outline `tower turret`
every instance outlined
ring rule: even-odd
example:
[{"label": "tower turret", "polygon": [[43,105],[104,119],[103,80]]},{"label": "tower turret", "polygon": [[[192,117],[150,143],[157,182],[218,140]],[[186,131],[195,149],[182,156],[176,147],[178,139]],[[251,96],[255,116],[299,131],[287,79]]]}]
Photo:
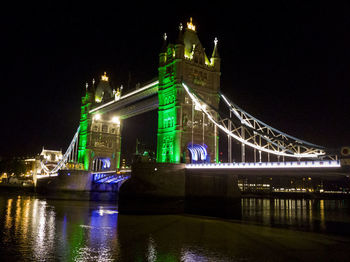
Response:
[{"label": "tower turret", "polygon": [[164,65],[166,62],[167,45],[167,35],[165,32],[163,36],[163,41],[161,49],[159,55],[159,65]]},{"label": "tower turret", "polygon": [[179,28],[178,38],[177,38],[175,46],[175,58],[178,59],[182,59],[184,56],[184,40],[183,27],[182,23],[180,23]]},{"label": "tower turret", "polygon": [[220,71],[220,65],[221,61],[220,56],[218,50],[217,43],[218,45],[218,40],[216,37],[214,40],[214,47],[211,59],[211,65],[214,66],[217,71]]},{"label": "tower turret", "polygon": [[89,112],[91,108],[94,101],[94,94],[93,89],[89,87],[88,83],[86,83],[85,88],[86,91],[85,96],[82,97],[81,113],[80,122],[79,140],[78,153],[78,163],[84,164],[84,168],[86,171],[88,168],[88,162],[86,158],[86,149],[88,132],[89,128],[89,124],[91,121],[91,115]]},{"label": "tower turret", "polygon": [[113,92],[109,82],[109,78],[106,73],[106,72],[103,73],[105,74],[101,76],[101,79],[97,86],[95,93],[95,102],[99,103],[110,99],[113,97]]}]

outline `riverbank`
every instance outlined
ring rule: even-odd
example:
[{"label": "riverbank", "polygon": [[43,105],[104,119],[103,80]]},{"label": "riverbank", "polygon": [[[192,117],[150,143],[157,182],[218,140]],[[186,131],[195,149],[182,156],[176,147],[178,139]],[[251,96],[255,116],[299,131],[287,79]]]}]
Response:
[{"label": "riverbank", "polygon": [[34,186],[30,185],[22,186],[24,185],[16,184],[9,184],[1,183],[0,186],[0,191],[3,192],[16,192],[20,193],[23,192],[30,193],[34,193],[35,191],[35,190]]},{"label": "riverbank", "polygon": [[[273,198],[290,199],[350,199],[350,194],[342,193],[320,193],[288,192],[248,192],[241,192],[241,198],[268,198],[275,199]],[[34,186],[24,186],[17,184],[0,184],[0,192],[7,192],[22,193],[38,195],[45,197],[45,194],[40,194],[36,193]],[[93,201],[98,201],[99,198],[96,196],[97,192],[92,193],[95,195],[92,199],[88,199],[86,191],[79,194],[79,192],[75,192],[72,196],[72,200]],[[65,196],[61,199],[69,200],[69,196],[68,191],[57,192],[55,199],[60,199],[60,195]],[[118,198],[111,198],[105,197],[100,200],[102,201],[115,200]],[[79,196],[83,196],[80,200]]]}]

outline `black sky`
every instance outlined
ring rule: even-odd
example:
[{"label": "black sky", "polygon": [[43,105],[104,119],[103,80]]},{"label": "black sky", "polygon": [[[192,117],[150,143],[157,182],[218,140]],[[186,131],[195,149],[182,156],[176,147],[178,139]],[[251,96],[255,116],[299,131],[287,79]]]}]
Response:
[{"label": "black sky", "polygon": [[[1,67],[1,101],[0,156],[21,156],[38,154],[42,147],[54,149],[65,149],[77,128],[80,114],[80,104],[86,82],[98,77],[107,70],[114,85],[127,85],[130,74],[132,89],[137,82],[145,82],[157,76],[158,55],[164,31],[168,33],[170,41],[174,40],[179,22],[186,23],[192,15],[200,39],[210,57],[214,38],[218,36],[222,67],[221,90],[240,106],[253,115],[276,128],[308,141],[329,147],[336,147],[350,144],[350,108],[349,104],[350,98],[350,9],[347,1],[330,1],[323,3],[319,1],[256,1],[238,1],[230,6],[211,1],[208,5],[200,1],[194,4],[173,2],[166,4],[153,4],[149,1],[141,3],[135,2],[121,4],[117,0],[113,4],[97,1],[93,4],[84,3],[64,5],[60,2],[47,2],[43,4],[27,3],[26,5],[18,3],[1,10],[1,48],[2,52]],[[145,122],[143,128],[147,129]]]}]

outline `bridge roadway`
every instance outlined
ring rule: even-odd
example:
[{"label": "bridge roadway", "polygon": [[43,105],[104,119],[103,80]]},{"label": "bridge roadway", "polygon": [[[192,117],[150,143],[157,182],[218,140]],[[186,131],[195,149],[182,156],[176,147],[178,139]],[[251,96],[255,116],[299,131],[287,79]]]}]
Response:
[{"label": "bridge roadway", "polygon": [[342,166],[340,160],[327,160],[323,161],[302,161],[280,162],[266,162],[256,163],[252,162],[240,163],[231,163],[191,164],[187,164],[186,167],[190,172],[200,173],[205,174],[205,173],[216,174],[230,174],[246,176],[266,175],[273,176],[317,176],[321,177],[328,176],[350,176],[350,170],[344,166]]}]

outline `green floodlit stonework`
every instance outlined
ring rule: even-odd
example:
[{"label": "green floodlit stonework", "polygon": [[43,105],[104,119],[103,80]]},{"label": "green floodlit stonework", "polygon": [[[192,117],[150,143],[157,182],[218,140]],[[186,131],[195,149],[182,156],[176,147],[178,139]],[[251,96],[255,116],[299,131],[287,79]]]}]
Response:
[{"label": "green floodlit stonework", "polygon": [[[160,84],[158,94],[159,103],[158,116],[158,125],[157,148],[157,162],[178,163],[180,162],[180,151],[178,150],[179,138],[180,140],[179,133],[176,129],[177,122],[177,111],[178,107],[176,107],[177,95],[176,85],[175,84],[172,75],[175,69],[175,62],[173,61],[167,65],[159,68],[159,76]],[[172,49],[170,46],[168,49],[169,57],[172,58]]]},{"label": "green floodlit stonework", "polygon": [[84,165],[84,169],[87,170],[89,169],[89,160],[87,152],[87,138],[88,134],[89,122],[92,119],[89,119],[89,111],[91,107],[91,100],[92,98],[90,93],[86,91],[86,94],[82,99],[81,113],[80,124],[79,141],[78,156],[78,162]]}]

